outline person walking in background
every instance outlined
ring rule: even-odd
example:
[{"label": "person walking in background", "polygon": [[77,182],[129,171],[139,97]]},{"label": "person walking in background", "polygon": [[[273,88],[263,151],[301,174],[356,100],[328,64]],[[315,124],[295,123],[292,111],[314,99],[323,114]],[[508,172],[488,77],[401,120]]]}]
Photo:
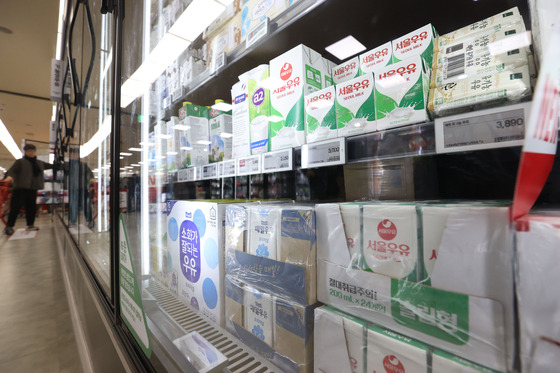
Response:
[{"label": "person walking in background", "polygon": [[92,202],[90,197],[89,188],[90,183],[95,183],[96,181],[91,170],[87,164],[79,160],[79,148],[70,148],[69,153],[69,162],[67,166],[67,170],[69,179],[68,189],[69,203],[69,225],[76,225],[77,223],[80,207],[82,207],[87,223],[88,228],[92,229],[94,225],[92,217]]},{"label": "person walking in background", "polygon": [[37,191],[44,188],[44,169],[53,169],[53,165],[37,159],[36,154],[36,146],[27,143],[24,147],[24,157],[15,161],[13,165],[8,169],[7,174],[6,181],[14,183],[14,189],[11,199],[10,210],[7,225],[4,231],[8,236],[14,233],[14,226],[21,207],[25,206],[27,230],[34,231],[40,229],[34,226],[37,208],[36,203],[37,195]]}]

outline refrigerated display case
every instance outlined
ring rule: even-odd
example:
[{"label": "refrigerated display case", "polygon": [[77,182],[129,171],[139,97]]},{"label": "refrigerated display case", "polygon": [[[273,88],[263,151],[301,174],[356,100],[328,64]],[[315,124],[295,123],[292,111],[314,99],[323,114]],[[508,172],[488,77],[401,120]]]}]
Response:
[{"label": "refrigerated display case", "polygon": [[[290,267],[279,258],[236,254],[228,250],[229,230],[238,227],[229,220],[229,207],[242,203],[282,202],[287,211],[290,202],[317,204],[317,236],[319,256],[325,232],[347,234],[340,224],[326,225],[324,208],[355,201],[362,203],[356,219],[366,219],[369,210],[386,200],[419,212],[426,202],[488,204],[512,200],[537,72],[526,67],[535,54],[538,67],[543,64],[541,51],[535,52],[525,30],[544,27],[534,19],[543,6],[558,12],[554,5],[523,1],[410,3],[403,1],[378,3],[313,0],[148,0],[68,2],[69,74],[77,83],[66,104],[61,106],[61,122],[66,131],[57,148],[58,161],[66,168],[65,180],[72,180],[70,150],[78,147],[84,167],[79,168],[79,189],[90,193],[78,203],[78,222],[73,219],[71,200],[60,204],[58,213],[97,290],[107,327],[127,366],[143,371],[226,371],[235,372],[314,371],[310,358],[314,304],[284,298],[286,294],[261,288],[232,270],[229,254],[235,254],[239,264]],[[413,336],[426,361],[462,359],[498,371],[515,371],[521,365],[512,353],[511,306],[506,305],[507,328],[490,312],[489,325],[508,330],[492,335],[475,328],[469,337],[481,343],[455,349],[456,339],[446,344],[416,327],[405,327],[406,320],[391,322],[324,297],[318,300],[380,325],[364,329],[363,340],[394,332],[387,345]],[[519,49],[524,66],[503,66],[516,94],[497,93],[486,101],[476,89],[499,89],[498,70],[488,78],[470,81],[466,52],[451,37],[446,48],[427,36],[444,35],[474,23],[473,30],[499,26],[509,32],[511,24],[484,20],[514,8],[515,32],[526,36],[505,47],[516,65]],[[304,95],[334,86],[333,70],[355,78],[353,57],[366,69],[377,57],[375,48],[387,44],[396,50],[390,59],[399,67],[378,66],[371,78],[335,84],[337,95],[348,101],[360,98],[360,90],[370,97],[356,109],[340,101],[329,104],[321,120],[301,121],[301,126],[285,124],[303,114]],[[368,268],[353,278],[354,262],[322,256],[326,267],[313,263],[349,288],[371,283],[396,284],[394,273]],[[558,209],[558,164],[557,160],[536,204]],[[451,297],[464,290],[406,286],[409,277],[401,276],[399,287],[412,303],[414,288],[431,296]],[[329,46],[350,35],[363,44],[362,49],[339,59]],[[453,101],[450,93],[436,98],[436,90],[458,86],[473,100]],[[473,293],[471,305],[499,308],[498,302]],[[318,130],[325,136],[323,141],[300,143],[305,131]],[[231,105],[214,106],[219,98],[232,103],[232,128],[216,119],[231,112]],[[432,66],[433,47],[444,49],[444,67]],[[270,320],[246,322],[241,314],[250,310],[259,317],[272,312]],[[301,88],[301,99],[290,109],[280,102]],[[491,347],[508,358],[484,356],[482,345],[499,341]],[[299,316],[301,336],[285,325],[292,315]],[[292,78],[303,58],[309,61],[301,78]],[[278,58],[288,51],[301,54],[288,62]],[[267,80],[254,78],[257,67],[271,76]],[[60,180],[62,191],[72,194],[71,183]],[[411,81],[416,84],[397,94],[394,89]],[[495,58],[476,49],[473,53],[486,61]],[[481,41],[474,36],[467,41],[477,49]],[[277,207],[265,207],[267,220]],[[411,49],[414,61],[402,64]],[[347,223],[339,212],[332,221]],[[447,81],[462,73],[467,80]],[[442,77],[445,87],[429,75]],[[241,219],[245,228],[255,222]],[[88,167],[96,177],[86,177]],[[238,327],[227,328],[228,319]]]}]

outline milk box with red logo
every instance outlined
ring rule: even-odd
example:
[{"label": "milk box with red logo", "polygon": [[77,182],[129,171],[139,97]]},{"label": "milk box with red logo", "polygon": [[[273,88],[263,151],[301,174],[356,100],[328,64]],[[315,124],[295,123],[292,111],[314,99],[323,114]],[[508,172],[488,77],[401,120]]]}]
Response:
[{"label": "milk box with red logo", "polygon": [[320,90],[305,97],[305,116],[306,142],[309,143],[325,140],[337,137],[336,104],[335,106],[335,86],[330,87]]},{"label": "milk box with red logo", "polygon": [[360,74],[360,57],[355,57],[341,64],[334,67],[331,71],[333,80],[335,84],[338,84],[349,80],[357,77],[362,74]]},{"label": "milk box with red logo", "polygon": [[360,55],[359,58],[360,70],[361,74],[372,72],[375,74],[376,71],[383,68],[388,65],[392,64],[392,46],[391,42],[388,42],[378,47]]},{"label": "milk box with red logo", "polygon": [[231,90],[232,102],[232,130],[233,134],[232,143],[232,158],[237,158],[251,155],[249,127],[249,111],[248,88],[248,79],[246,74],[244,74],[239,77],[240,81],[233,85]]},{"label": "milk box with red logo", "polygon": [[336,85],[336,116],[339,136],[347,136],[375,131],[377,129],[376,124],[374,87],[374,78],[372,73],[369,73]]},{"label": "milk box with red logo", "polygon": [[384,204],[363,205],[363,238],[362,249],[365,269],[388,276],[399,279],[417,280],[417,271],[419,256],[417,212],[415,204],[382,203]]},{"label": "milk box with red logo", "polygon": [[427,109],[429,89],[429,77],[420,57],[416,56],[400,62],[395,63],[377,71],[375,78],[375,90],[377,125],[378,130],[388,129],[414,123],[424,122],[429,120]]},{"label": "milk box with red logo", "polygon": [[408,59],[415,56],[420,56],[428,68],[432,66],[434,40],[437,35],[436,31],[430,23],[420,28],[392,41],[393,56],[392,59],[394,63]]},{"label": "milk box with red logo", "polygon": [[367,347],[367,372],[386,373],[428,373],[428,347],[419,342],[389,330],[373,325],[368,328]]},{"label": "milk box with red logo", "polygon": [[270,77],[277,84],[271,91],[271,113],[273,118],[270,125],[271,130],[270,134],[271,150],[276,150],[299,146],[305,143],[305,124],[304,97],[323,88],[323,77],[329,73],[326,61],[319,53],[303,45],[299,45],[270,61]]}]

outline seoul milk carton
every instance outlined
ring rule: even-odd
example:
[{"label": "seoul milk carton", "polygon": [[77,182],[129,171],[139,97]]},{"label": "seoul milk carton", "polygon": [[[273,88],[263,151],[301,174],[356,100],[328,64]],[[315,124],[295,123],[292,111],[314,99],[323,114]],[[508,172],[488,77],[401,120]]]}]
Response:
[{"label": "seoul milk carton", "polygon": [[259,85],[261,81],[269,77],[269,65],[261,65],[247,72],[248,82],[248,88],[249,110],[251,155],[264,153],[270,150],[269,135],[270,99],[270,94],[269,90],[264,88]]},{"label": "seoul milk carton", "polygon": [[224,295],[223,280],[225,275],[223,243],[226,205],[214,203],[187,201],[167,201],[167,245],[170,256],[171,267],[178,275],[177,293],[199,312],[211,320],[225,327],[224,310]]},{"label": "seoul milk carton", "polygon": [[376,131],[376,123],[374,91],[374,78],[372,73],[367,74],[359,77],[336,85],[336,117],[339,136],[347,136]]},{"label": "seoul milk carton", "polygon": [[[232,114],[213,109],[209,111],[209,126],[210,142],[209,160],[211,163],[231,159],[232,155]],[[216,103],[224,101],[221,100],[216,100]]]},{"label": "seoul milk carton", "polygon": [[429,118],[426,110],[428,101],[429,87],[429,78],[420,57],[417,56],[385,67],[379,70],[375,77],[375,89],[377,124],[378,130],[382,130],[409,124],[427,121]]},{"label": "seoul milk carton", "polygon": [[399,62],[419,55],[428,68],[432,66],[433,55],[434,39],[437,35],[431,23],[424,26],[397,39],[393,40],[392,44],[393,50],[393,63]]},{"label": "seoul milk carton", "polygon": [[232,158],[238,158],[248,156],[251,154],[250,144],[249,121],[248,79],[245,73],[239,77],[240,81],[233,85],[231,90],[232,102],[232,129],[233,133],[232,144]]},{"label": "seoul milk carton", "polygon": [[334,85],[330,87],[320,90],[305,97],[305,119],[306,139],[307,143],[315,142],[337,137],[336,107],[335,102],[336,91]]},{"label": "seoul milk carton", "polygon": [[374,73],[378,70],[383,68],[388,65],[392,63],[392,46],[391,42],[388,42],[374,49],[360,55],[359,58],[360,75],[370,72]]},{"label": "seoul milk carton", "polygon": [[335,84],[338,84],[357,77],[360,75],[360,57],[355,57],[347,61],[342,64],[335,66],[331,71],[333,80]]},{"label": "seoul milk carton", "polygon": [[327,67],[327,73],[324,75],[323,80],[323,88],[325,88],[336,85],[335,84],[332,76],[332,72],[336,65],[335,63],[327,59],[324,59],[324,62]]},{"label": "seoul milk carton", "polygon": [[271,150],[276,150],[303,145],[305,141],[304,96],[322,89],[323,76],[328,75],[328,66],[322,56],[315,51],[303,45],[300,45],[270,61],[270,75],[273,80],[281,83],[271,91],[271,114],[275,118],[271,125],[270,137],[271,141]]}]

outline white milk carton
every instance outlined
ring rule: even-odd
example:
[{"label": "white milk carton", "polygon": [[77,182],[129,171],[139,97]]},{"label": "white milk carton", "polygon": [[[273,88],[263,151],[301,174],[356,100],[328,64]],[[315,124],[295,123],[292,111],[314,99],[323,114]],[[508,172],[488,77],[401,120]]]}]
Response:
[{"label": "white milk carton", "polygon": [[360,75],[360,58],[357,56],[341,64],[336,66],[331,70],[332,78],[335,84],[339,84],[357,77]]},{"label": "white milk carton", "polygon": [[167,141],[167,162],[168,172],[174,172],[178,170],[179,152],[181,137],[181,132],[175,126],[179,125],[179,118],[174,116],[173,115],[167,123],[167,132],[168,136]]},{"label": "white milk carton", "polygon": [[335,102],[336,91],[334,85],[330,87],[320,90],[305,97],[305,117],[306,139],[307,143],[310,143],[325,140],[337,137],[336,107]]},{"label": "white milk carton", "polygon": [[250,133],[251,153],[252,155],[265,153],[270,150],[269,134],[270,128],[269,122],[270,112],[270,91],[260,86],[259,83],[263,80],[269,77],[269,65],[260,65],[247,73],[248,83],[249,116],[250,124]]},{"label": "white milk carton", "polygon": [[211,320],[222,326],[225,326],[224,311],[224,295],[223,280],[225,276],[224,251],[223,243],[226,205],[206,202],[182,201],[167,201],[167,246],[171,258],[172,268],[178,275],[177,294],[199,312]]},{"label": "white milk carton", "polygon": [[403,61],[415,56],[420,56],[428,69],[432,66],[433,54],[434,39],[437,35],[431,23],[424,26],[397,39],[393,40],[392,44],[393,50],[393,63]]},{"label": "white milk carton", "polygon": [[345,235],[350,256],[352,263],[359,266],[362,251],[361,247],[362,243],[362,232],[361,209],[361,205],[356,203],[345,203],[339,205]]},{"label": "white milk carton", "polygon": [[204,106],[194,105],[189,102],[185,102],[180,110],[180,116],[184,116],[184,125],[190,128],[186,132],[187,141],[190,146],[188,151],[190,155],[190,166],[202,166],[209,163],[208,153],[209,143],[208,109],[208,108]]},{"label": "white milk carton", "polygon": [[209,115],[209,125],[210,143],[209,160],[211,163],[231,159],[232,155],[232,117],[231,115],[221,111],[212,109]]},{"label": "white milk carton", "polygon": [[324,58],[324,63],[327,67],[327,72],[324,76],[323,83],[323,88],[325,88],[336,85],[335,84],[332,76],[332,72],[333,68],[337,65],[335,63],[329,60]]},{"label": "white milk carton", "polygon": [[280,209],[275,207],[251,206],[248,208],[249,220],[249,234],[247,252],[251,254],[276,260],[277,258],[278,239],[280,220]]},{"label": "white milk carton", "polygon": [[367,52],[360,55],[359,58],[359,62],[361,75],[371,72],[375,73],[378,70],[392,63],[392,45],[390,41],[384,44]]},{"label": "white milk carton", "polygon": [[274,299],[270,294],[264,293],[252,287],[245,285],[243,289],[244,295],[244,325],[245,329],[260,339],[268,345],[272,347],[273,345],[273,336],[275,320],[273,313],[274,311]]},{"label": "white milk carton", "polygon": [[248,156],[251,154],[250,146],[249,119],[248,81],[246,74],[239,76],[240,81],[233,85],[231,90],[232,102],[232,129],[233,133],[232,144],[232,158],[238,158]]},{"label": "white milk carton", "polygon": [[419,250],[417,232],[417,214],[415,205],[397,204],[373,204],[363,206],[363,242],[362,247],[366,268],[374,272],[395,278],[416,281],[417,277],[417,267],[419,255]]},{"label": "white milk carton", "polygon": [[372,72],[337,85],[336,86],[336,115],[339,137],[346,136],[376,131],[376,123],[375,103],[374,90],[374,78]]},{"label": "white milk carton", "polygon": [[368,328],[367,347],[367,372],[385,372],[428,373],[428,347],[407,337],[373,325]]},{"label": "white milk carton", "polygon": [[382,130],[415,123],[423,122],[429,120],[428,114],[426,110],[428,102],[429,86],[429,78],[420,57],[417,56],[385,67],[379,70],[375,77],[375,89],[377,125],[378,130]]},{"label": "white milk carton", "polygon": [[270,139],[271,143],[271,150],[276,150],[303,145],[305,141],[305,126],[304,97],[309,94],[322,89],[323,76],[329,74],[325,59],[317,52],[303,45],[299,45],[270,61],[270,77],[275,81],[281,82],[280,86],[273,89],[271,96],[271,113],[275,120],[271,125]]}]

